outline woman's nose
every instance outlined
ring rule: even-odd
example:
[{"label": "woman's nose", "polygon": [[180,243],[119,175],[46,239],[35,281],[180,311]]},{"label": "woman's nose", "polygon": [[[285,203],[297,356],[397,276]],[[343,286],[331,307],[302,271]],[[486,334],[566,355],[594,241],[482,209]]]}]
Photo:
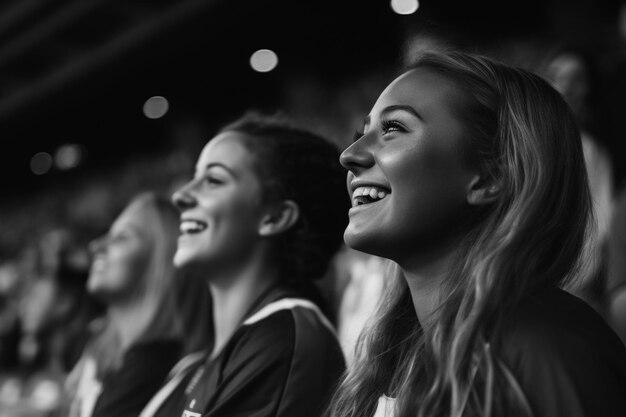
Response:
[{"label": "woman's nose", "polygon": [[353,143],[340,154],[340,164],[345,168],[352,171],[362,168],[367,168],[374,164],[374,159],[370,148],[371,148],[367,137],[363,136],[360,139]]},{"label": "woman's nose", "polygon": [[195,200],[192,194],[190,189],[194,183],[193,179],[175,191],[172,195],[172,202],[179,210],[183,210],[191,207],[195,204]]},{"label": "woman's nose", "polygon": [[104,246],[107,238],[106,235],[97,238],[88,243],[88,247],[89,251],[91,254],[95,254],[103,249]]}]

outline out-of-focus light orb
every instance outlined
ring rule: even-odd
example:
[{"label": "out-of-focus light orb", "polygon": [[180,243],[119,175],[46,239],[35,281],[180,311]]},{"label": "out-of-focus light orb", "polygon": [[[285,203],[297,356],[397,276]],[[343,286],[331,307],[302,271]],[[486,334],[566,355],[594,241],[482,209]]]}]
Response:
[{"label": "out-of-focus light orb", "polygon": [[48,172],[52,166],[53,162],[53,158],[49,153],[45,152],[39,152],[32,156],[30,163],[31,171],[36,175],[42,175]]},{"label": "out-of-focus light orb", "polygon": [[390,4],[393,11],[398,14],[403,15],[407,15],[415,13],[419,7],[419,0],[391,0]]},{"label": "out-of-focus light orb", "polygon": [[61,170],[66,170],[74,168],[78,166],[82,162],[83,156],[83,152],[81,146],[74,144],[67,144],[58,148],[54,156],[54,162],[57,168]]},{"label": "out-of-focus light orb", "polygon": [[166,114],[169,109],[169,104],[168,100],[164,97],[160,96],[153,96],[146,100],[143,106],[143,112],[146,117],[152,119],[157,119],[162,117]]},{"label": "out-of-focus light orb", "polygon": [[52,410],[60,399],[61,391],[58,383],[52,380],[46,379],[38,383],[31,394],[31,399],[34,407],[40,410]]},{"label": "out-of-focus light orb", "polygon": [[275,52],[271,50],[267,49],[261,49],[256,51],[251,55],[250,60],[250,64],[253,69],[258,72],[268,72],[273,70],[277,66],[278,62],[278,58]]}]

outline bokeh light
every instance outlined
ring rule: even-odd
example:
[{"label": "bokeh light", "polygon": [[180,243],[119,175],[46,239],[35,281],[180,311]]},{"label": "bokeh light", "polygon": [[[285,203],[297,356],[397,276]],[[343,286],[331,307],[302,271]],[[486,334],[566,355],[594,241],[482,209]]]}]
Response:
[{"label": "bokeh light", "polygon": [[49,153],[45,152],[38,152],[31,158],[30,165],[32,173],[36,175],[42,175],[48,172],[52,166],[53,162],[53,158]]},{"label": "bokeh light", "polygon": [[419,9],[419,4],[418,0],[391,0],[390,4],[393,11],[398,14],[403,15],[407,15],[415,13]]},{"label": "bokeh light", "polygon": [[158,119],[162,117],[166,114],[169,109],[169,102],[165,97],[161,96],[153,96],[146,100],[143,106],[143,112],[146,117],[152,119]]},{"label": "bokeh light", "polygon": [[66,170],[74,168],[81,164],[84,156],[83,148],[79,145],[73,144],[67,144],[58,148],[54,156],[54,162],[57,168],[61,170]]},{"label": "bokeh light", "polygon": [[253,69],[258,72],[268,72],[272,70],[277,66],[278,62],[278,58],[275,52],[271,50],[267,49],[261,49],[256,51],[251,55],[250,60],[250,64]]}]

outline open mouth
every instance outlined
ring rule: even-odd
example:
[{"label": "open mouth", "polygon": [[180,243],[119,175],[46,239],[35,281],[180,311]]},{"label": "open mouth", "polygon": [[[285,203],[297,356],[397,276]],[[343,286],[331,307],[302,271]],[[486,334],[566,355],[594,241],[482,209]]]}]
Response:
[{"label": "open mouth", "polygon": [[208,227],[207,223],[200,221],[196,220],[192,220],[186,219],[188,220],[182,220],[180,226],[180,230],[181,234],[194,234],[199,233],[203,231]]},{"label": "open mouth", "polygon": [[352,199],[353,207],[369,204],[379,201],[383,199],[390,194],[390,190],[375,186],[360,186],[355,189],[352,195]]},{"label": "open mouth", "polygon": [[91,272],[97,272],[105,270],[107,265],[105,259],[101,257],[96,257],[92,262],[90,268]]}]

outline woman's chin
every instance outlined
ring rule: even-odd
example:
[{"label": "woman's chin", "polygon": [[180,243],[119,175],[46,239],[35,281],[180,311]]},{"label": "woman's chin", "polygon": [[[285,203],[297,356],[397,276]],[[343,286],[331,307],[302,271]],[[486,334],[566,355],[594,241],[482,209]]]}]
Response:
[{"label": "woman's chin", "polygon": [[347,246],[355,250],[373,255],[378,255],[376,248],[376,240],[366,233],[358,233],[349,227],[344,231],[344,241]]},{"label": "woman's chin", "polygon": [[188,251],[180,250],[179,248],[175,254],[173,260],[173,265],[177,268],[185,268],[191,263],[193,263],[193,257],[189,256],[191,255],[186,252]]},{"label": "woman's chin", "polygon": [[202,263],[194,254],[179,250],[175,254],[173,260],[173,264],[175,268],[183,270],[190,271],[197,269],[202,270]]}]

